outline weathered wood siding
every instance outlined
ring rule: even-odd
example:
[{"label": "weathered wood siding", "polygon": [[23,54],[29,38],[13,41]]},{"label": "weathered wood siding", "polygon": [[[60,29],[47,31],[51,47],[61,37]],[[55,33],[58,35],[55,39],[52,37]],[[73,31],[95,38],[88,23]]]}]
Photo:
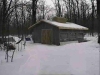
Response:
[{"label": "weathered wood siding", "polygon": [[59,39],[60,37],[60,42],[71,41],[75,41],[79,39],[83,39],[84,37],[84,31],[80,30],[68,30],[64,29],[66,30],[60,30]]},{"label": "weathered wood siding", "polygon": [[35,43],[41,43],[41,37],[42,29],[51,29],[53,33],[53,39],[52,37],[53,41],[52,39],[52,44],[60,45],[59,36],[59,29],[57,27],[44,22],[42,22],[38,24],[34,27],[33,28],[32,32],[33,30],[32,35],[32,37]]},{"label": "weathered wood siding", "polygon": [[42,37],[43,39],[42,33],[43,35],[42,30],[47,29],[53,30],[52,31],[52,44],[59,45],[60,45],[60,42],[72,41],[76,41],[77,39],[77,41],[81,39],[81,41],[84,37],[85,33],[85,31],[79,30],[75,30],[61,29],[59,31],[59,28],[50,24],[43,22],[40,23],[33,27],[32,32],[32,38],[34,41],[34,43],[42,43]]}]

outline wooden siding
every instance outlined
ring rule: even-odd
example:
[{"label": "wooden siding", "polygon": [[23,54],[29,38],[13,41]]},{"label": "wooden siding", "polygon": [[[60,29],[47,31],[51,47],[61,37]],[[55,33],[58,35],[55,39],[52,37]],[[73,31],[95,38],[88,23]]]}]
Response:
[{"label": "wooden siding", "polygon": [[60,30],[59,39],[60,37],[60,42],[71,41],[75,41],[79,39],[83,39],[84,37],[84,31],[74,30]]},{"label": "wooden siding", "polygon": [[53,41],[52,44],[60,45],[59,36],[59,29],[57,27],[44,22],[42,22],[40,23],[33,28],[32,31],[33,29],[32,36],[32,37],[35,43],[41,43],[42,42],[41,39],[42,38],[41,35],[43,29],[51,29],[53,33],[53,39],[52,37]]},{"label": "wooden siding", "polygon": [[53,37],[52,29],[42,29],[41,38],[41,43],[46,44],[52,44],[53,40],[52,41]]},{"label": "wooden siding", "polygon": [[77,39],[77,41],[81,39],[81,41],[84,37],[85,33],[85,31],[80,30],[76,30],[64,29],[60,29],[57,27],[50,24],[43,22],[41,22],[39,23],[33,27],[32,32],[33,30],[32,35],[32,37],[35,43],[43,43],[42,40],[42,39],[45,40],[42,38],[46,38],[42,36],[43,34],[42,30],[52,30],[52,43],[49,44],[61,45],[60,44],[60,42],[72,41],[76,41]]}]

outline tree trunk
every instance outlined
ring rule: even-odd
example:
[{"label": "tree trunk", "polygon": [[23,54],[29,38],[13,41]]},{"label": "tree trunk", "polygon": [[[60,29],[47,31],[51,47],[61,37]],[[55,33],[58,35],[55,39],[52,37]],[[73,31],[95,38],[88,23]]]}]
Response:
[{"label": "tree trunk", "polygon": [[100,45],[100,0],[97,0],[97,11],[98,23],[98,42]]},{"label": "tree trunk", "polygon": [[3,0],[3,20],[2,25],[3,23],[2,28],[2,37],[4,41],[4,35],[5,37],[4,33],[5,35],[5,31],[6,21],[6,17],[5,19],[6,15],[6,11],[7,7],[6,8],[7,4],[6,5],[7,1],[5,0]]},{"label": "tree trunk", "polygon": [[38,0],[32,0],[32,24],[35,24],[36,22],[36,15],[37,3]]},{"label": "tree trunk", "polygon": [[95,9],[94,4],[94,0],[91,0],[92,8],[92,24],[91,29],[92,27],[91,31],[93,37],[94,29],[94,11]]}]

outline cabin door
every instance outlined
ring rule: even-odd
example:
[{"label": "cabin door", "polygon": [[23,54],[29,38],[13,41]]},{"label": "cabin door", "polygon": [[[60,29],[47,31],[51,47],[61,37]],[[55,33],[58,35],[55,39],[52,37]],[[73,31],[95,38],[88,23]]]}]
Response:
[{"label": "cabin door", "polygon": [[41,35],[41,43],[46,44],[52,44],[52,30],[50,29],[43,29]]}]

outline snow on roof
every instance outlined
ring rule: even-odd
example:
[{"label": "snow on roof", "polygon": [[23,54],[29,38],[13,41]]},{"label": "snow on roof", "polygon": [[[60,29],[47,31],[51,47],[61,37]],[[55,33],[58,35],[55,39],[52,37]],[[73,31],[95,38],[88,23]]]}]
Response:
[{"label": "snow on roof", "polygon": [[29,28],[29,29],[33,27],[39,23],[41,22],[45,22],[55,26],[59,28],[60,29],[68,29],[81,30],[88,30],[88,28],[77,24],[68,22],[64,23],[61,23],[53,21],[45,20],[43,20],[35,24],[30,27]]}]

